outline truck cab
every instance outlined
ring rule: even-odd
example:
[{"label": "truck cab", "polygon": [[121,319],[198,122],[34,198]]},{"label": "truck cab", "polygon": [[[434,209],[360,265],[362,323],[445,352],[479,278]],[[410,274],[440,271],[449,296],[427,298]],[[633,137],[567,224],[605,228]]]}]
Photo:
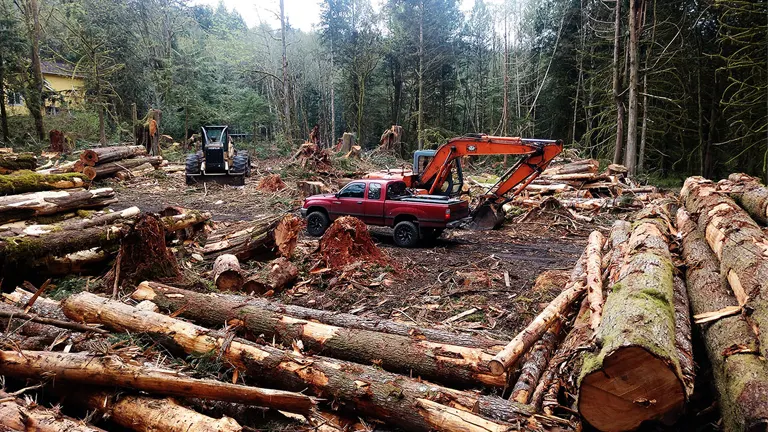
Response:
[{"label": "truck cab", "polygon": [[309,197],[305,200],[301,210],[302,216],[307,219],[307,230],[310,235],[321,236],[333,220],[343,216],[355,216],[370,225],[393,227],[394,231],[394,241],[399,246],[406,247],[415,246],[422,237],[437,237],[447,228],[454,226],[469,216],[468,202],[446,196],[413,194],[404,180],[362,179],[350,182],[336,194],[322,194]]}]

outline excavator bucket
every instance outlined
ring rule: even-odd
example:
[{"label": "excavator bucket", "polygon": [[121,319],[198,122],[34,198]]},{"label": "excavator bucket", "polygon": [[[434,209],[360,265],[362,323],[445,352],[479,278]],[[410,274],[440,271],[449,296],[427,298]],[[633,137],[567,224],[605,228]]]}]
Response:
[{"label": "excavator bucket", "polygon": [[505,219],[505,213],[501,207],[501,206],[494,203],[484,203],[476,208],[472,215],[472,220],[468,226],[470,229],[477,230],[490,230],[498,228],[502,225]]}]

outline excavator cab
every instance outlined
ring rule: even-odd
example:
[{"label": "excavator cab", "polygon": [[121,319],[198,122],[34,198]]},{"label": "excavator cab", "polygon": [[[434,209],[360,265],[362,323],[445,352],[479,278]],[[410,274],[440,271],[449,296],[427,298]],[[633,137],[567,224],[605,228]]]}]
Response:
[{"label": "excavator cab", "polygon": [[[460,159],[453,159],[449,164],[450,170],[450,174],[443,183],[434,191],[433,195],[437,195],[455,197],[460,195],[464,184],[462,168]],[[418,150],[414,152],[413,161],[413,175],[418,176],[425,171],[432,162],[436,154],[436,150]],[[427,188],[430,189],[431,183]]]}]

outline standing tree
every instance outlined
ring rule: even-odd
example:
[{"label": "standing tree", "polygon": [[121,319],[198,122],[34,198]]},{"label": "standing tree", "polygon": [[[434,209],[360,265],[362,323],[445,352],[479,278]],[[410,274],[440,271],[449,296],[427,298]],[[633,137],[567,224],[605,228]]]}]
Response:
[{"label": "standing tree", "polygon": [[12,11],[10,11],[6,2],[0,2],[0,9],[2,16],[0,20],[0,57],[0,122],[2,133],[3,141],[7,142],[9,139],[9,131],[7,117],[6,100],[8,92],[8,82],[11,75],[18,75],[21,71],[20,65],[25,46],[23,39],[20,36],[17,21],[13,18]]},{"label": "standing tree", "polygon": [[25,102],[34,120],[36,132],[38,140],[43,141],[45,138],[45,130],[43,120],[44,107],[43,86],[43,81],[40,56],[40,43],[42,35],[42,31],[39,17],[40,13],[40,6],[37,0],[13,0],[23,16],[27,34],[30,45],[31,59],[29,84],[26,86],[25,97]]}]

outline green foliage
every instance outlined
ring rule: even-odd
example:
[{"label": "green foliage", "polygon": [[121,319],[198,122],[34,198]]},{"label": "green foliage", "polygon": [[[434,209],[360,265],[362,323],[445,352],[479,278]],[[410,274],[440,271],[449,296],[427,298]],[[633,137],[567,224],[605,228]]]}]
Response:
[{"label": "green foliage", "polygon": [[72,295],[85,291],[89,283],[88,278],[73,276],[68,276],[65,278],[55,282],[55,287],[53,290],[46,292],[46,296],[54,300],[62,300]]}]

